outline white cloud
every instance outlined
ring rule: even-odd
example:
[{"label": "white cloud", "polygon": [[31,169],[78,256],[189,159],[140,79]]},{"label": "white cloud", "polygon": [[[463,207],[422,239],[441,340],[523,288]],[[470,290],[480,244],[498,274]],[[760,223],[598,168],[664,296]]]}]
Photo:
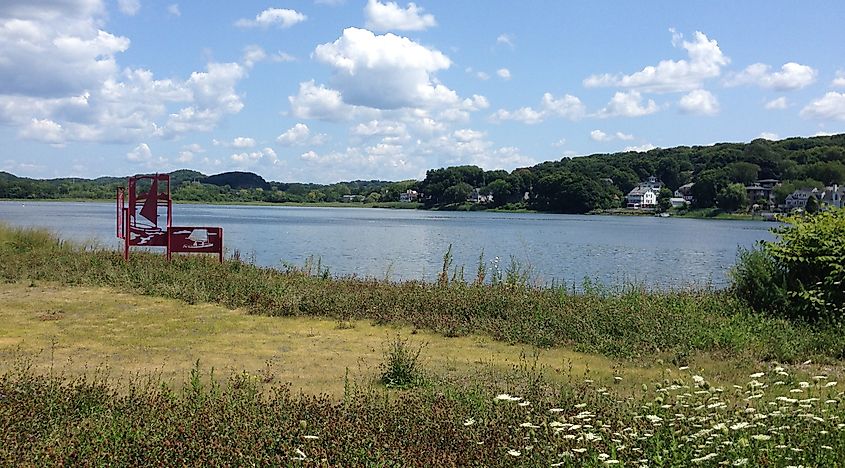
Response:
[{"label": "white cloud", "polygon": [[729,58],[724,55],[720,49],[716,40],[711,40],[702,32],[695,32],[693,41],[682,40],[682,36],[673,31],[673,45],[680,46],[687,51],[689,60],[662,60],[655,66],[648,66],[639,71],[629,75],[613,74],[590,75],[582,83],[587,87],[607,87],[611,86],[637,89],[648,92],[678,92],[689,91],[701,87],[703,81],[710,78],[718,77],[721,72],[721,68],[729,63]]},{"label": "white cloud", "polygon": [[21,129],[18,135],[20,138],[49,143],[55,145],[59,145],[63,144],[66,138],[65,132],[61,125],[49,119],[32,119],[30,123]]},{"label": "white cloud", "polygon": [[235,137],[231,145],[236,148],[250,148],[255,146],[256,142],[253,138],[245,137]]},{"label": "white cloud", "polygon": [[622,150],[625,152],[647,152],[658,147],[649,143],[645,143],[641,145],[631,146],[627,146]]},{"label": "white cloud", "polygon": [[240,19],[235,22],[235,26],[243,28],[259,27],[263,28],[267,28],[271,26],[276,26],[282,28],[287,28],[306,20],[307,16],[299,12],[290,9],[268,8],[257,15],[254,20],[246,19]]},{"label": "white cloud", "polygon": [[574,96],[567,94],[559,98],[555,98],[552,94],[547,92],[542,97],[539,110],[529,107],[525,107],[512,111],[501,109],[489,117],[491,121],[498,122],[511,120],[518,121],[528,124],[536,124],[541,122],[550,117],[562,117],[573,121],[581,119],[585,115],[586,109],[580,99]]},{"label": "white cloud", "polygon": [[828,92],[822,97],[815,100],[803,108],[800,115],[805,118],[810,118],[822,120],[838,120],[845,121],[845,93],[832,92]]},{"label": "white cloud", "polygon": [[457,94],[433,78],[433,72],[450,68],[451,60],[439,51],[422,46],[407,38],[391,34],[375,35],[366,29],[346,28],[341,37],[335,41],[317,46],[313,54],[317,60],[334,68],[333,83],[345,103],[379,109],[394,109],[404,107],[419,107],[426,108],[454,105],[460,103]]},{"label": "white cloud", "polygon": [[181,12],[179,6],[180,5],[173,3],[175,4],[172,4],[168,5],[167,10],[168,14],[175,17],[179,17],[181,16]]},{"label": "white cloud", "polygon": [[307,144],[317,146],[322,145],[328,137],[326,134],[319,134],[313,135],[307,125],[302,123],[297,123],[291,128],[279,135],[276,140],[281,146],[299,146]]},{"label": "white cloud", "polygon": [[513,35],[504,33],[498,36],[496,40],[496,43],[506,45],[512,48],[514,48],[515,47]]},{"label": "white cloud", "polygon": [[655,102],[651,99],[643,104],[643,98],[638,91],[633,90],[626,92],[616,92],[606,107],[599,111],[597,116],[602,118],[613,117],[638,117],[652,114],[658,111],[658,107]]},{"label": "white cloud", "polygon": [[767,139],[765,140],[775,141],[780,139],[779,135],[775,133],[767,132],[762,132],[758,137],[758,138]]},{"label": "white cloud", "polygon": [[137,146],[131,151],[127,153],[127,160],[135,162],[146,162],[151,160],[153,156],[150,147],[146,143],[142,143]]},{"label": "white cloud", "polygon": [[355,112],[354,107],[345,104],[339,92],[321,85],[317,86],[313,80],[300,83],[298,95],[288,97],[291,107],[292,116],[303,119],[315,119],[333,121],[350,120]]},{"label": "white cloud", "polygon": [[139,0],[118,0],[118,7],[121,12],[122,13],[129,16],[133,16],[137,14],[141,7]]},{"label": "white cloud", "polygon": [[729,77],[726,81],[726,85],[733,86],[749,84],[756,85],[761,87],[783,91],[799,89],[807,86],[816,81],[817,71],[811,67],[793,62],[790,62],[783,65],[780,71],[776,72],[771,72],[771,68],[768,64],[756,63],[748,66],[741,72]]},{"label": "white cloud", "polygon": [[499,77],[505,80],[509,80],[511,79],[511,75],[510,71],[506,68],[501,68],[496,72]]},{"label": "white cloud", "polygon": [[366,26],[372,30],[381,31],[397,30],[406,31],[420,31],[437,25],[434,15],[429,14],[424,14],[424,10],[411,1],[405,8],[400,7],[396,2],[390,1],[383,3],[378,0],[369,0],[364,10],[366,21]]},{"label": "white cloud", "polygon": [[552,144],[552,146],[557,147],[564,147],[567,141],[565,138],[560,138],[560,139]]},{"label": "white cloud", "polygon": [[607,141],[610,139],[608,135],[604,132],[600,130],[597,129],[590,132],[590,138],[595,141]]},{"label": "white cloud", "polygon": [[257,151],[237,153],[230,156],[230,160],[240,167],[249,167],[259,165],[274,165],[279,163],[278,156],[272,148],[266,148]]},{"label": "white cloud", "polygon": [[632,134],[628,134],[621,132],[616,132],[613,134],[609,134],[601,130],[597,129],[590,132],[590,138],[595,141],[602,142],[616,140],[629,141],[634,139],[634,136]]},{"label": "white cloud", "polygon": [[781,96],[765,103],[764,108],[768,110],[779,110],[786,109],[789,105],[788,101],[786,97]]},{"label": "white cloud", "polygon": [[205,72],[193,72],[190,77],[185,83],[185,87],[191,92],[193,105],[181,109],[175,113],[171,114],[163,126],[156,129],[156,134],[165,138],[170,138],[186,132],[197,131],[211,131],[225,115],[238,113],[243,107],[243,103],[235,89],[236,83],[245,76],[244,68],[236,63],[209,63]]},{"label": "white cloud", "polygon": [[720,107],[717,98],[707,90],[699,89],[691,92],[683,96],[679,102],[679,108],[681,112],[689,114],[712,116],[718,114]]},{"label": "white cloud", "polygon": [[836,73],[834,80],[831,82],[831,86],[841,88],[845,88],[845,71],[841,70],[837,70]]}]

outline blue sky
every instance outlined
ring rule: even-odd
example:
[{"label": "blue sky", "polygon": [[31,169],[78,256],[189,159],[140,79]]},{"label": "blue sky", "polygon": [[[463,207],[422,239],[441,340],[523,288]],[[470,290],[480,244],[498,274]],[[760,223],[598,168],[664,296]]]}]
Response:
[{"label": "blue sky", "polygon": [[845,132],[845,2],[756,1],[688,2],[437,1],[331,0],[301,1],[4,0],[0,6],[0,170],[31,177],[100,176],[190,168],[209,174],[232,170],[254,171],[269,180],[331,183],[342,180],[423,178],[426,169],[462,164],[509,170],[567,156],[766,138],[773,139]]}]

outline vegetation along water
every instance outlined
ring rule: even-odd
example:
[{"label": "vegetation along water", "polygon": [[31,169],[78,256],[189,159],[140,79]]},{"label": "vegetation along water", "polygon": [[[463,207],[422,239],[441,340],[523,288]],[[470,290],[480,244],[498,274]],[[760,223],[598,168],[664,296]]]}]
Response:
[{"label": "vegetation along water", "polygon": [[[0,276],[14,292],[29,288],[36,294],[60,293],[68,288],[115,288],[123,294],[146,296],[138,305],[164,297],[176,299],[187,309],[213,303],[278,320],[329,319],[338,333],[372,325],[385,330],[379,363],[371,367],[348,366],[339,396],[298,393],[275,381],[271,362],[264,372],[205,368],[201,357],[180,382],[153,375],[87,371],[54,360],[68,346],[61,331],[86,311],[64,306],[34,313],[33,320],[50,323],[54,334],[42,353],[25,353],[26,338],[9,326],[0,343],[18,343],[17,348],[2,347],[5,365],[0,382],[0,456],[6,464],[147,463],[210,464],[236,459],[254,463],[343,465],[356,464],[398,465],[573,466],[683,466],[699,464],[836,466],[845,452],[842,380],[845,343],[841,319],[845,215],[840,209],[818,215],[792,218],[777,232],[778,240],[740,255],[731,288],[657,291],[634,286],[613,290],[589,283],[577,294],[567,287],[534,286],[514,269],[489,277],[486,269],[456,276],[448,252],[435,282],[391,282],[375,279],[341,278],[311,267],[274,270],[230,259],[220,264],[200,258],[177,258],[171,264],[155,254],[137,254],[126,264],[115,251],[63,241],[44,231],[7,227],[0,228]],[[485,337],[522,347],[525,355],[508,368],[489,362],[447,362],[444,369],[427,360],[431,341]],[[592,370],[569,363],[544,364],[542,353],[564,348],[580,352],[598,367]],[[96,333],[154,337],[156,327],[144,326],[126,332],[107,320]],[[212,317],[207,315],[185,324],[185,330],[195,330]],[[24,308],[0,311],[19,320]]]}]

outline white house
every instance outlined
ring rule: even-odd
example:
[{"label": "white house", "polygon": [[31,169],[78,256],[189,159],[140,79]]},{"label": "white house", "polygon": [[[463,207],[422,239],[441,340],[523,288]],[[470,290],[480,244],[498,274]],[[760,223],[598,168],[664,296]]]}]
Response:
[{"label": "white house", "polygon": [[419,192],[410,189],[400,194],[399,201],[402,202],[412,202],[417,201],[419,197]]},{"label": "white house", "polygon": [[631,190],[626,196],[626,203],[628,208],[643,209],[649,209],[657,207],[657,198],[663,184],[652,175],[647,181],[642,182],[636,187]]}]

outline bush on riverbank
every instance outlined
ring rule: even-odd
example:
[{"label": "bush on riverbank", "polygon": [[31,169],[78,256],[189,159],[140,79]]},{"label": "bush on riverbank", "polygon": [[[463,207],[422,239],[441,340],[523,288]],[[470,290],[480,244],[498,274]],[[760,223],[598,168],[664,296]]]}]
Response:
[{"label": "bush on riverbank", "polygon": [[791,319],[815,321],[824,320],[838,323],[839,319],[845,318],[845,209],[832,209],[813,215],[795,216],[783,219],[788,225],[773,230],[780,237],[776,241],[764,243],[759,249],[742,252],[738,262],[732,273],[733,285],[738,294],[756,310]]}]

